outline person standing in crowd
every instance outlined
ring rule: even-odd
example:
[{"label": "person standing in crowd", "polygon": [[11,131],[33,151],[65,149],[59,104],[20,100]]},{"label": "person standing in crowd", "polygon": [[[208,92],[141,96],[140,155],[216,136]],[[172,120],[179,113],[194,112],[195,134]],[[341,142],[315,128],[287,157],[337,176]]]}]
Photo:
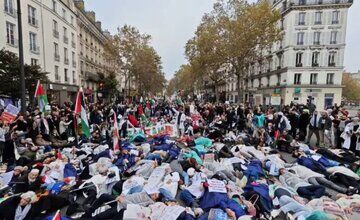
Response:
[{"label": "person standing in crowd", "polygon": [[325,147],[331,147],[333,146],[332,133],[332,121],[327,112],[326,111],[322,111],[321,113],[321,117],[319,123],[319,130],[320,142],[320,146]]},{"label": "person standing in crowd", "polygon": [[314,133],[316,137],[316,146],[319,146],[320,142],[319,128],[320,122],[320,116],[319,116],[317,111],[315,110],[310,120],[307,141],[307,142],[305,143],[310,144],[311,139],[313,135]]},{"label": "person standing in crowd", "polygon": [[359,156],[360,154],[360,144],[359,140],[360,132],[359,119],[358,117],[354,117],[350,123],[346,125],[345,129],[342,135],[344,142],[343,147],[346,149],[350,150]]}]

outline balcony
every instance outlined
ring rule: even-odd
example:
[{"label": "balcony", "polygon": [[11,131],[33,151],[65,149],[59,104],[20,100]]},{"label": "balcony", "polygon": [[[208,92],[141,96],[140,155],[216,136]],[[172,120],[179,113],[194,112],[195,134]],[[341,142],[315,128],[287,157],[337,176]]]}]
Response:
[{"label": "balcony", "polygon": [[69,78],[70,77],[64,77],[65,82],[69,83],[68,82],[70,81]]},{"label": "balcony", "polygon": [[302,67],[304,65],[302,63],[298,63],[297,62],[296,67]]},{"label": "balcony", "polygon": [[330,44],[337,44],[337,41],[330,41]]},{"label": "balcony", "polygon": [[72,64],[72,65],[75,69],[77,64],[76,62],[77,61],[73,61]]},{"label": "balcony", "polygon": [[54,60],[59,62],[60,60],[60,55],[56,53],[54,55]]},{"label": "balcony", "polygon": [[64,58],[64,62],[67,66],[69,63],[69,59],[68,58]]},{"label": "balcony", "polygon": [[316,21],[315,20],[314,25],[322,25],[322,21]]},{"label": "balcony", "polygon": [[37,28],[38,26],[38,20],[36,18],[29,16],[28,17],[28,23],[32,26]]},{"label": "balcony", "polygon": [[313,45],[320,45],[320,41],[315,41],[314,40]]},{"label": "balcony", "polygon": [[40,47],[39,46],[35,46],[30,44],[30,52],[34,54],[40,54]]},{"label": "balcony", "polygon": [[298,25],[301,26],[305,25],[305,22],[304,21],[300,21],[299,20]]},{"label": "balcony", "polygon": [[59,31],[55,30],[53,30],[53,35],[55,38],[59,38]]},{"label": "balcony", "polygon": [[310,7],[328,5],[342,5],[349,6],[349,7],[353,4],[353,0],[290,0],[288,1],[282,5],[282,13],[285,13],[293,9],[293,8],[297,8]]},{"label": "balcony", "polygon": [[312,67],[319,67],[319,64],[317,63],[312,63]]},{"label": "balcony", "polygon": [[15,18],[17,18],[17,14],[16,16],[17,11],[12,7],[7,7],[9,6],[5,5],[4,12],[9,15]]},{"label": "balcony", "polygon": [[337,65],[334,63],[329,63],[328,66],[331,67],[335,67]]},{"label": "balcony", "polygon": [[63,38],[63,42],[66,44],[68,44],[69,40],[69,38],[65,36]]},{"label": "balcony", "polygon": [[333,19],[332,24],[335,25],[339,24],[339,20],[334,20]]},{"label": "balcony", "polygon": [[18,45],[18,40],[14,38],[9,39],[7,41],[7,45],[11,46],[12,47],[16,47],[17,49]]},{"label": "balcony", "polygon": [[76,48],[76,44],[73,40],[71,43],[71,44],[73,48]]}]

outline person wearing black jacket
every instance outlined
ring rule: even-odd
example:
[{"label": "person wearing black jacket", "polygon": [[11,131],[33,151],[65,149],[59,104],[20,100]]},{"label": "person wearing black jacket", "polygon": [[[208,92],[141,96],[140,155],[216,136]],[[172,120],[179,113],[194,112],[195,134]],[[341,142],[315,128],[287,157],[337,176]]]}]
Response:
[{"label": "person wearing black jacket", "polygon": [[30,191],[25,193],[24,193],[20,196],[15,196],[7,199],[1,203],[0,204],[0,219],[3,220],[30,220],[35,218],[34,211],[35,207],[31,204],[36,201],[36,196],[34,192]]},{"label": "person wearing black jacket", "polygon": [[21,193],[29,191],[39,192],[41,185],[41,179],[39,176],[39,170],[37,169],[33,169],[26,175],[24,175],[20,177],[14,187],[15,187],[15,193]]},{"label": "person wearing black jacket", "polygon": [[307,128],[309,124],[310,120],[309,110],[304,108],[299,118],[298,126],[299,130],[299,137],[300,141],[304,141],[307,135]]}]

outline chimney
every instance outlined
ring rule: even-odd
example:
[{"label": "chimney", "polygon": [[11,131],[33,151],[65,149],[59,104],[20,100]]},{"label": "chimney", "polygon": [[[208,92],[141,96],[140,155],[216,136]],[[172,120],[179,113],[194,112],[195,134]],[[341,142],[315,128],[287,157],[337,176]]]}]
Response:
[{"label": "chimney", "polygon": [[101,30],[102,23],[100,22],[102,21],[96,21],[96,23],[95,24],[98,29]]},{"label": "chimney", "polygon": [[95,12],[93,11],[86,11],[86,15],[91,21],[95,22],[96,20],[95,16]]},{"label": "chimney", "polygon": [[74,2],[75,6],[81,10],[85,11],[83,10],[85,10],[84,1],[85,0],[74,0]]}]

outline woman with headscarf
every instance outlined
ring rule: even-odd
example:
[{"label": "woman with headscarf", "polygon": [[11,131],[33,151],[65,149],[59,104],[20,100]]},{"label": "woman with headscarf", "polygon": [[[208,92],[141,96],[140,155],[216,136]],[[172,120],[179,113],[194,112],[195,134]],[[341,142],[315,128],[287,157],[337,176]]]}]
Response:
[{"label": "woman with headscarf", "polygon": [[0,219],[13,220],[30,220],[37,216],[35,216],[33,211],[34,211],[33,203],[36,202],[37,198],[35,193],[31,191],[27,191],[29,192],[24,193],[19,196],[15,196],[7,199],[3,202],[0,205]]}]

